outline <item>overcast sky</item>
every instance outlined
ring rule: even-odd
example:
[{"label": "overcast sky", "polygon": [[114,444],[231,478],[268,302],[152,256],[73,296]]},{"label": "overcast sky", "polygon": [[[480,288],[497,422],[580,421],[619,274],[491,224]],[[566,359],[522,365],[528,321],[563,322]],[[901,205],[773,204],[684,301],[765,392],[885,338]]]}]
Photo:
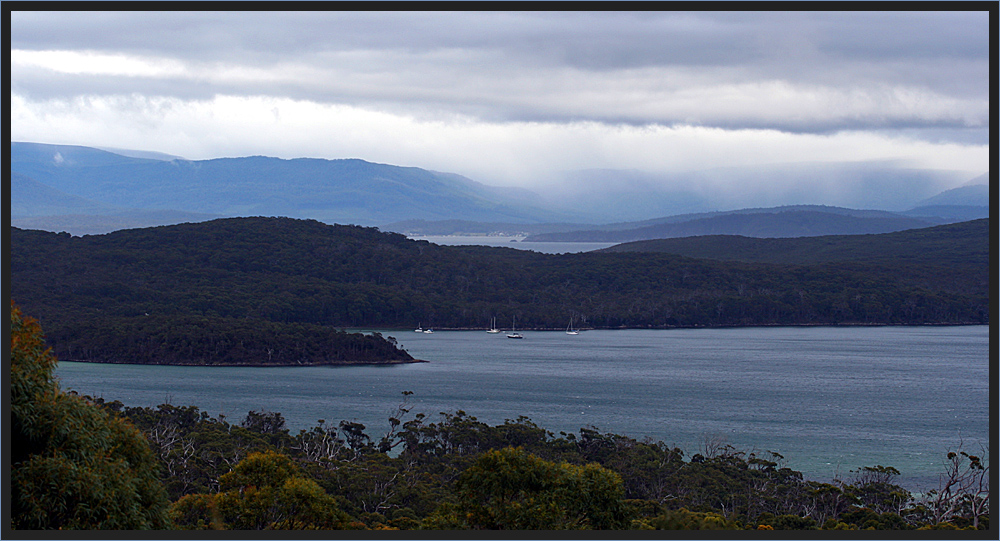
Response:
[{"label": "overcast sky", "polygon": [[558,171],[597,168],[677,172],[719,167],[812,161],[892,161],[902,166],[970,172],[970,178],[989,169],[989,12],[909,13],[627,13],[259,12],[77,13],[12,12],[10,30],[11,135],[13,140],[159,151],[194,159],[261,154],[280,157],[355,158],[463,174],[490,185],[532,185]]}]

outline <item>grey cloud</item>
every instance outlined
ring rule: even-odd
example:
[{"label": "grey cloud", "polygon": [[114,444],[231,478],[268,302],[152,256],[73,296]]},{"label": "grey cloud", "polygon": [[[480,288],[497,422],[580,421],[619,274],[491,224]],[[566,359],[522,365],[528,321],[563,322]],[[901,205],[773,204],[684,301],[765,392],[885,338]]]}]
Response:
[{"label": "grey cloud", "polygon": [[272,55],[305,54],[321,50],[394,49],[422,51],[446,48],[504,50],[521,57],[563,62],[579,67],[617,68],[656,65],[736,64],[769,57],[795,59],[795,48],[810,47],[831,59],[966,58],[988,60],[988,13],[864,13],[588,12],[476,12],[454,13],[428,12],[184,12],[149,13],[137,12],[95,12],[73,13],[46,12],[12,14],[11,47],[87,49],[161,53],[218,60],[247,55],[265,60]]},{"label": "grey cloud", "polygon": [[28,97],[34,101],[57,100],[83,96],[133,95],[154,96],[166,96],[184,99],[204,100],[210,98],[224,89],[217,86],[178,78],[144,78],[83,74],[67,74],[38,69],[21,69],[11,67],[11,92]]},{"label": "grey cloud", "polygon": [[979,60],[989,60],[989,33],[988,12],[927,12],[882,14],[873,16],[865,13],[830,14],[820,20],[823,31],[816,41],[819,49],[841,56],[868,59],[931,58],[969,58]]},{"label": "grey cloud", "polygon": [[[819,133],[850,129],[912,130],[966,127],[977,130],[989,113],[989,13],[822,13],[788,12],[733,13],[533,12],[315,12],[22,13],[12,13],[11,48],[86,50],[175,58],[201,70],[230,66],[279,70],[298,65],[311,74],[301,79],[247,80],[56,75],[29,70],[12,73],[12,88],[36,99],[92,93],[137,93],[203,100],[216,94],[269,95],[378,108],[387,111],[450,115],[457,113],[492,121],[586,121],[633,124],[690,124],[728,128],[760,128]],[[776,81],[868,96],[870,88],[904,86],[956,101],[963,109],[950,114],[909,111],[837,114],[828,110],[788,113],[750,102],[748,110],[724,116],[709,95],[702,106],[665,104],[676,97],[673,87],[691,82],[670,79],[683,74],[705,88]],[[619,88],[607,82],[625,80]]]},{"label": "grey cloud", "polygon": [[67,75],[38,70],[20,70],[12,85],[12,92],[29,96],[33,101],[52,100],[75,96],[113,95],[120,96],[164,96],[188,100],[210,100],[216,95],[266,95],[333,103],[348,103],[405,116],[415,116],[433,120],[441,117],[442,110],[492,122],[541,122],[562,123],[580,121],[638,126],[653,124],[666,125],[694,125],[727,129],[763,129],[797,133],[829,133],[846,130],[908,130],[913,136],[944,128],[953,133],[951,141],[969,137],[959,134],[964,129],[976,130],[980,135],[988,117],[988,102],[982,106],[982,114],[971,119],[958,113],[947,115],[902,111],[837,112],[805,117],[779,110],[715,111],[717,100],[706,97],[704,102],[674,110],[651,111],[640,102],[635,110],[619,103],[566,103],[566,97],[558,92],[523,98],[501,92],[488,95],[476,92],[449,91],[411,87],[404,93],[369,83],[350,85],[295,84],[286,82],[236,83],[215,83],[171,77],[147,78],[94,75]]},{"label": "grey cloud", "polygon": [[935,144],[943,144],[952,143],[966,145],[981,145],[988,146],[990,142],[990,128],[987,126],[979,128],[931,127],[922,126],[918,127],[906,127],[888,128],[882,131],[888,136],[906,138],[925,141]]}]

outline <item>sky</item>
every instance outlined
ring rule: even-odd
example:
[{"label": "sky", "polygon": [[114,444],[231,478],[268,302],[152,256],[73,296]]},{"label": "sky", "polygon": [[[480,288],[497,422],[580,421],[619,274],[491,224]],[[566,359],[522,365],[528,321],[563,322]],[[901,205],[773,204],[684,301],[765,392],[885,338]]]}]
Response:
[{"label": "sky", "polygon": [[12,12],[10,28],[11,140],[157,151],[193,159],[257,155],[281,157],[351,158],[458,173],[489,185],[537,187],[566,170],[619,169],[666,173],[803,162],[880,162],[911,168],[956,171],[970,179],[989,170],[989,12],[651,12],[44,12]]}]

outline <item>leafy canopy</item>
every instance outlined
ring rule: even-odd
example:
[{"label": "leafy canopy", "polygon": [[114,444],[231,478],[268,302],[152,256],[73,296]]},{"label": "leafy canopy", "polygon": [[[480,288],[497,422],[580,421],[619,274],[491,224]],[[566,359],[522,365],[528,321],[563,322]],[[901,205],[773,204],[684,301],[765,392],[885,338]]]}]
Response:
[{"label": "leafy canopy", "polygon": [[108,410],[94,406],[81,398],[64,393],[51,375],[57,361],[45,344],[41,328],[35,320],[24,316],[12,301],[11,306],[11,464],[11,527],[17,529],[156,529],[167,527],[167,499],[158,475],[158,466],[145,437],[129,423]]}]

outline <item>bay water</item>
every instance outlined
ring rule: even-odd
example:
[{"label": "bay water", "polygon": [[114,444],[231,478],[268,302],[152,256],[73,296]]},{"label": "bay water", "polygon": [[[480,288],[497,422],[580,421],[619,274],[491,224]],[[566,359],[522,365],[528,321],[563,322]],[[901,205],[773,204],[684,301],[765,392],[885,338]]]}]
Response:
[{"label": "bay water", "polygon": [[590,427],[639,439],[648,438],[681,448],[690,457],[709,441],[724,442],[739,450],[782,453],[786,465],[815,480],[849,479],[852,471],[864,466],[892,466],[901,471],[900,483],[915,491],[935,488],[947,452],[960,447],[979,455],[990,439],[989,326],[795,327],[654,330],[589,330],[573,336],[562,332],[523,332],[523,341],[481,331],[435,331],[432,335],[405,330],[378,330],[427,363],[377,366],[311,367],[180,367],[59,362],[56,372],[63,388],[133,406],[194,405],[214,416],[223,414],[230,423],[239,423],[251,409],[281,412],[293,433],[314,426],[320,418],[333,425],[345,419],[363,423],[374,440],[388,429],[388,416],[405,400],[413,413],[426,413],[429,422],[439,420],[438,413],[462,410],[491,425],[524,415],[556,435]]},{"label": "bay water", "polygon": [[616,242],[542,242],[524,241],[525,237],[458,235],[445,235],[441,236],[414,236],[408,237],[414,240],[426,240],[434,244],[456,246],[471,246],[469,245],[496,247],[504,247],[551,254],[577,253],[603,249],[620,243]]}]

